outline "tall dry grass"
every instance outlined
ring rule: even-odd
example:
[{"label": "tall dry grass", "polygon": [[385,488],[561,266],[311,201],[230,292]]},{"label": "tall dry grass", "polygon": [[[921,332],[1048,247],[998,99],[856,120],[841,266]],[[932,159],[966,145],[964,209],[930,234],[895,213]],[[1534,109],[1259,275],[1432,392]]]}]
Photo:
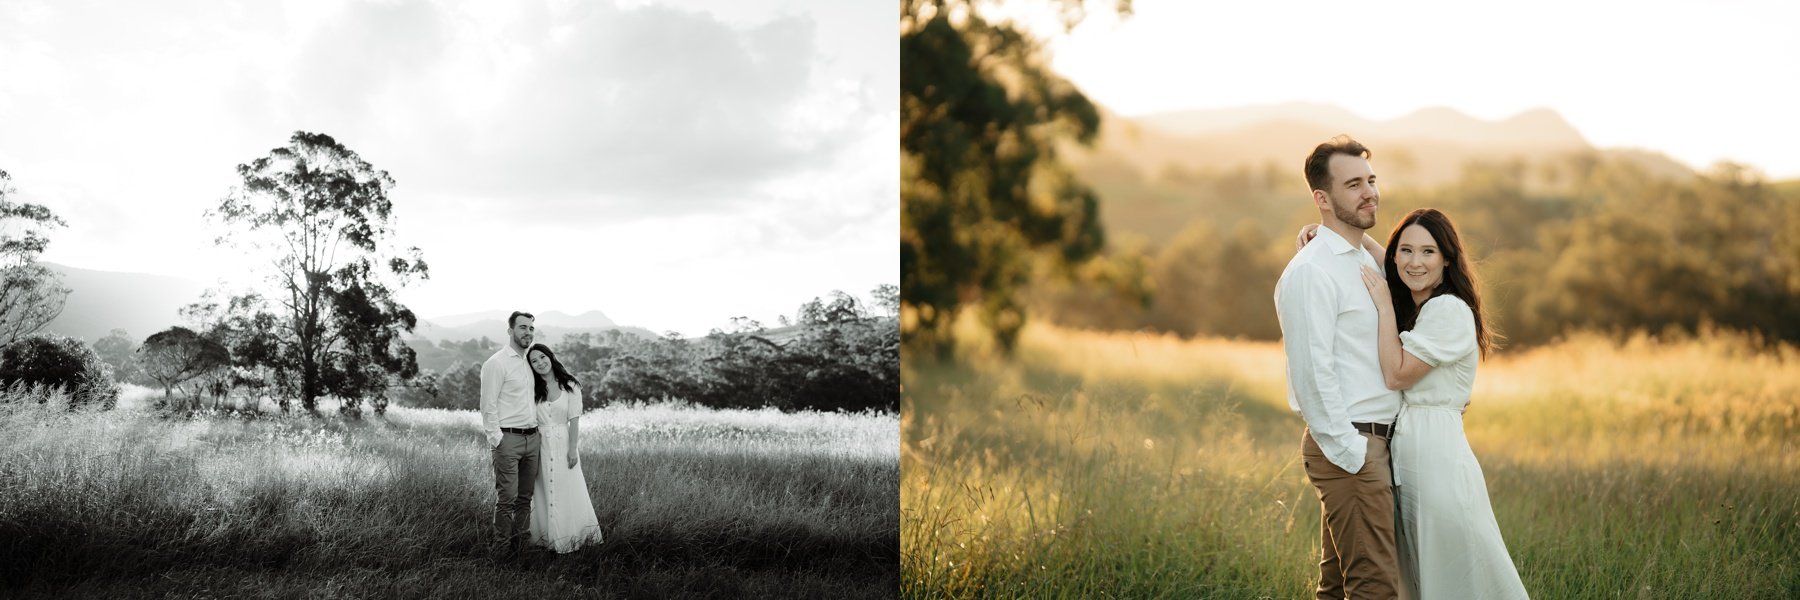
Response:
[{"label": "tall dry grass", "polygon": [[[1302,422],[1286,407],[1282,353],[1278,344],[1068,331],[1035,325],[1024,331],[1015,360],[997,360],[978,345],[964,349],[973,356],[959,365],[925,368],[907,364],[902,423],[902,592],[913,598],[1285,598],[1309,596],[1317,578],[1319,503],[1298,462]],[[1800,359],[1792,348],[1763,349],[1754,339],[1709,331],[1693,340],[1659,341],[1643,336],[1619,343],[1588,335],[1529,352],[1505,353],[1483,365],[1465,427],[1484,468],[1497,517],[1528,590],[1540,598],[1792,597],[1800,594]]]},{"label": "tall dry grass", "polygon": [[660,597],[772,595],[819,597],[887,597],[897,586],[897,424],[893,415],[785,414],[773,411],[720,411],[667,404],[618,406],[592,411],[580,420],[582,465],[607,543],[564,556],[535,551],[517,563],[492,565],[484,554],[493,499],[491,467],[474,412],[391,407],[386,417],[354,421],[306,416],[207,416],[169,419],[146,409],[150,401],[140,389],[112,412],[67,411],[58,402],[9,397],[0,408],[0,545],[0,595],[330,597]]}]

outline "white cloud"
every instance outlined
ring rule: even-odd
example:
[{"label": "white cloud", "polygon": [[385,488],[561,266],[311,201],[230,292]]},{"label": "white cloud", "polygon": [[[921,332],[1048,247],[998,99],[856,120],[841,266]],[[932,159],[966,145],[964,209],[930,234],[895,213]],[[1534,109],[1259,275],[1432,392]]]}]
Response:
[{"label": "white cloud", "polygon": [[72,224],[55,235],[46,259],[80,267],[171,274],[207,282],[260,263],[210,246],[218,232],[200,217],[236,184],[235,166],[265,155],[298,129],[329,134],[393,176],[397,244],[423,247],[433,280],[400,296],[425,316],[519,305],[576,312],[597,308],[627,323],[699,334],[739,313],[766,319],[837,287],[864,294],[874,283],[897,282],[897,201],[897,57],[889,8],[807,0],[694,4],[533,1],[361,1],[253,3],[172,0],[140,3],[10,2],[0,5],[0,60],[9,75],[0,98],[0,167],[13,173],[21,199],[49,205]]}]

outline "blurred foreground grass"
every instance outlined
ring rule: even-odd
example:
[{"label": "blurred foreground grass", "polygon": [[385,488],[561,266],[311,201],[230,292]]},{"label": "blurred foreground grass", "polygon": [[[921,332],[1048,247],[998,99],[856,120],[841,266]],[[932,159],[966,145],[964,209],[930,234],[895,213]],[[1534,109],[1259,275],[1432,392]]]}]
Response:
[{"label": "blurred foreground grass", "polygon": [[[1276,343],[1188,340],[1144,334],[1079,332],[1034,325],[1025,330],[1015,360],[996,360],[979,347],[965,348],[962,364],[927,368],[906,364],[902,418],[901,591],[909,598],[1309,598],[1317,578],[1319,502],[1298,461],[1303,422],[1286,407],[1282,349]],[[1504,353],[1482,366],[1465,427],[1486,474],[1499,524],[1529,592],[1539,598],[1800,598],[1800,353],[1791,347],[1768,350],[1741,336],[1711,331],[1694,339],[1661,342],[1642,337],[1619,343],[1588,336],[1521,353]]]}]

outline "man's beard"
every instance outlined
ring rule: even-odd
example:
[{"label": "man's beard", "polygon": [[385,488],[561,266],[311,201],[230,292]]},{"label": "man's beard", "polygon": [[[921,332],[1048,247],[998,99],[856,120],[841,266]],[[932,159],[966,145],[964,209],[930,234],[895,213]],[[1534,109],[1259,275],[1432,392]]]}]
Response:
[{"label": "man's beard", "polygon": [[1335,217],[1342,222],[1349,224],[1357,228],[1366,230],[1373,227],[1375,223],[1375,219],[1374,215],[1370,215],[1365,222],[1359,212],[1353,209],[1347,209],[1334,202],[1332,204]]}]

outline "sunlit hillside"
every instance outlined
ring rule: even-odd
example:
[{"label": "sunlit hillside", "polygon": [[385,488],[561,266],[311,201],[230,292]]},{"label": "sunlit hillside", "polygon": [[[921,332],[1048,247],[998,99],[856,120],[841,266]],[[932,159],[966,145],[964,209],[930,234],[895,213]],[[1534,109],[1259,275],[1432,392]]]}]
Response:
[{"label": "sunlit hillside", "polygon": [[1545,108],[1527,111],[1507,119],[1481,120],[1446,107],[1429,108],[1389,121],[1370,120],[1331,105],[1293,103],[1277,105],[1175,112],[1132,117],[1107,113],[1098,143],[1069,155],[1079,174],[1101,194],[1103,221],[1114,234],[1141,234],[1154,244],[1165,242],[1193,220],[1208,219],[1227,227],[1246,219],[1260,224],[1304,222],[1317,216],[1307,210],[1301,164],[1308,149],[1337,134],[1349,134],[1375,150],[1374,162],[1389,191],[1410,191],[1456,183],[1473,163],[1499,164],[1517,162],[1533,166],[1528,184],[1547,185],[1537,167],[1552,168],[1572,161],[1595,160],[1622,164],[1656,177],[1683,180],[1694,178],[1695,169],[1654,151],[1592,147],[1562,116]]}]

